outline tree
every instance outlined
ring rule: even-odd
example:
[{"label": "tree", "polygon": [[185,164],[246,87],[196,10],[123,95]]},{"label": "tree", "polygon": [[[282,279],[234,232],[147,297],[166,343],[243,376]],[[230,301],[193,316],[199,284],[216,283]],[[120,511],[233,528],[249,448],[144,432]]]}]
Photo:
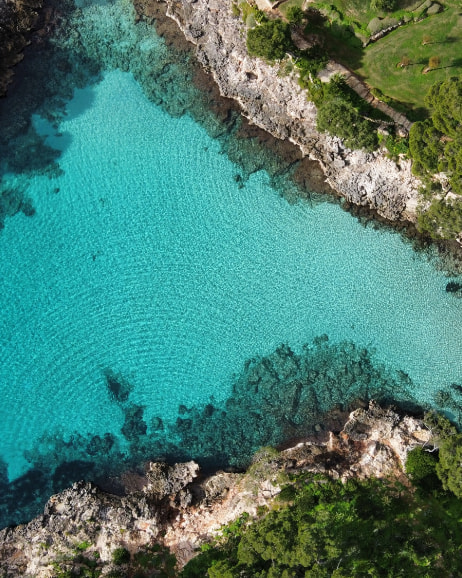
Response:
[{"label": "tree", "polygon": [[287,18],[291,24],[293,24],[298,25],[302,23],[304,17],[304,13],[300,7],[298,6],[290,6],[287,10]]},{"label": "tree", "polygon": [[292,46],[292,42],[290,34],[290,28],[288,24],[280,20],[272,20],[267,22],[263,22],[261,25],[247,31],[247,47],[250,55],[262,58],[270,61],[281,60]]},{"label": "tree", "polygon": [[377,135],[367,121],[362,118],[352,104],[340,98],[332,98],[324,102],[319,106],[317,116],[317,127],[319,131],[326,132],[344,139],[347,147],[354,149],[362,148],[368,150],[374,150],[377,145]]},{"label": "tree", "polygon": [[431,37],[428,35],[424,35],[422,39],[422,45],[426,46],[424,45],[430,44],[431,40]]},{"label": "tree", "polygon": [[[410,151],[414,161],[413,170],[418,175],[431,175],[441,171],[446,172],[453,191],[462,195],[462,79],[458,77],[452,77],[446,80],[438,82],[433,85],[425,97],[425,103],[431,113],[431,118],[423,122],[414,123],[410,132]],[[441,217],[447,214],[451,209],[451,205],[438,203],[431,207],[435,216]],[[452,203],[452,207],[460,213],[460,203]],[[452,226],[456,226],[459,221],[459,218],[453,220]]]},{"label": "tree", "polygon": [[432,452],[419,446],[408,452],[405,468],[406,473],[410,478],[414,485],[426,491],[430,491],[439,487],[441,487],[436,471],[437,463],[437,458],[434,452]]},{"label": "tree", "polygon": [[398,65],[399,66],[402,68],[405,67],[409,66],[411,63],[411,61],[409,57],[405,56],[403,56],[400,61]]},{"label": "tree", "polygon": [[436,470],[444,488],[451,491],[457,498],[462,498],[462,434],[458,434],[445,438],[441,443],[439,450],[439,461]]}]

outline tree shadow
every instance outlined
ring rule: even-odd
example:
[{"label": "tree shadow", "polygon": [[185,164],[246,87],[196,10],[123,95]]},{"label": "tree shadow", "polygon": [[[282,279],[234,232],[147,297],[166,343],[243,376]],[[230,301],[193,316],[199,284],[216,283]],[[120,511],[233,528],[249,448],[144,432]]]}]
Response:
[{"label": "tree shadow", "polygon": [[429,42],[427,42],[423,45],[431,45],[446,44],[450,44],[454,43],[459,42],[459,39],[454,37],[447,37],[445,40]]}]

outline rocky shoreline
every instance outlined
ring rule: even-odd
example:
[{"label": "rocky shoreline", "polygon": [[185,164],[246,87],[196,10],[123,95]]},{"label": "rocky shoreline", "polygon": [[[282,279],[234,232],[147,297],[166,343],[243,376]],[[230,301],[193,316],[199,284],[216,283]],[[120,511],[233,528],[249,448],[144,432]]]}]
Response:
[{"label": "rocky shoreline", "polygon": [[180,567],[193,557],[196,549],[214,536],[221,526],[236,519],[245,511],[254,516],[260,506],[269,506],[282,487],[276,481],[280,474],[308,471],[326,474],[336,479],[401,476],[407,452],[414,447],[430,442],[430,433],[421,420],[401,413],[391,408],[383,408],[371,402],[368,408],[354,410],[349,416],[340,432],[331,432],[322,439],[312,439],[280,452],[263,451],[245,474],[221,472],[208,476],[201,475],[198,464],[191,462],[171,466],[161,463],[148,463],[145,475],[127,474],[121,478],[125,488],[124,495],[108,494],[89,482],[76,482],[72,487],[50,498],[42,514],[27,524],[0,531],[0,568],[4,577],[29,576],[43,578],[55,575],[57,564],[69,570],[78,571],[84,560],[94,559],[103,576],[114,570],[113,557],[114,549],[123,548],[133,554],[156,543],[161,548],[168,547],[176,556]]},{"label": "rocky shoreline", "polygon": [[[215,80],[222,96],[236,100],[243,114],[248,120],[277,138],[291,142],[300,148],[304,157],[319,162],[324,172],[326,183],[348,202],[374,211],[389,221],[415,221],[419,182],[411,173],[411,161],[403,161],[398,165],[389,159],[381,152],[367,153],[363,151],[352,151],[344,147],[340,139],[316,131],[316,110],[314,105],[306,100],[306,96],[293,76],[279,76],[277,67],[270,66],[260,60],[248,57],[241,19],[232,14],[231,3],[220,0],[173,1],[166,0],[167,15],[177,23],[187,40],[195,45],[195,52],[198,59]],[[139,15],[149,14],[157,0],[134,3]]]}]

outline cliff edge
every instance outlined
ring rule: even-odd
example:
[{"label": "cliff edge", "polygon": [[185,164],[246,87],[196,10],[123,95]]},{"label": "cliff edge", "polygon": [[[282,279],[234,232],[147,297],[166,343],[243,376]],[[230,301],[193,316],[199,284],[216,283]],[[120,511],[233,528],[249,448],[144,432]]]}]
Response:
[{"label": "cliff edge", "polygon": [[[243,24],[232,12],[232,3],[226,0],[166,0],[168,16],[177,22],[187,40],[194,44],[197,58],[213,76],[223,96],[235,99],[242,109],[242,114],[255,124],[280,139],[286,139],[299,146],[304,155],[319,162],[323,168],[328,184],[349,202],[375,210],[382,216],[391,221],[402,220],[415,221],[418,189],[420,183],[411,173],[411,161],[403,161],[398,165],[380,152],[369,153],[347,149],[340,139],[316,131],[316,108],[307,98],[305,92],[300,88],[294,75],[278,76],[278,68],[248,55]],[[139,13],[149,12],[149,6],[158,0],[137,0],[135,4]]]},{"label": "cliff edge", "polygon": [[163,463],[148,463],[145,475],[127,474],[123,482],[132,489],[121,496],[103,492],[91,483],[79,482],[63,492],[50,498],[42,515],[25,525],[5,529],[0,532],[0,569],[4,577],[31,576],[42,578],[55,576],[58,563],[76,572],[83,561],[93,560],[104,576],[113,570],[114,551],[124,549],[133,555],[152,544],[167,547],[175,554],[181,567],[193,557],[196,548],[214,536],[221,526],[236,519],[244,512],[255,515],[259,506],[268,506],[280,491],[281,474],[309,471],[327,474],[336,479],[396,476],[401,476],[407,452],[417,445],[423,445],[430,440],[430,433],[420,420],[400,413],[390,408],[384,409],[371,402],[368,408],[352,411],[340,434],[331,432],[325,440],[306,441],[292,448],[279,452],[265,448],[258,453],[247,473],[243,474],[220,472],[210,476],[201,475],[198,465],[192,462],[170,466]]}]

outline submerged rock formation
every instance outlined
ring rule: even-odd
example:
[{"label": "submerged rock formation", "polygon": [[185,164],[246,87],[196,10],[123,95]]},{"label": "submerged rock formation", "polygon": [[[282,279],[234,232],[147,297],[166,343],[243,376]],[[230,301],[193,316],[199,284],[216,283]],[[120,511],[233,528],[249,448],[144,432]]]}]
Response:
[{"label": "submerged rock formation", "polygon": [[31,31],[38,22],[39,12],[43,5],[43,0],[9,0],[0,2],[0,31],[1,35],[0,52],[0,96],[5,96],[9,82],[10,84],[13,74],[12,67],[20,61],[23,57],[23,51],[29,42],[29,36]]},{"label": "submerged rock formation", "polygon": [[331,432],[323,439],[317,437],[281,452],[265,449],[258,453],[247,473],[243,474],[220,472],[207,477],[201,476],[197,464],[190,462],[172,466],[156,463],[147,465],[145,476],[127,474],[118,481],[125,489],[125,495],[119,496],[103,492],[91,483],[79,482],[49,500],[42,515],[25,525],[5,529],[0,532],[0,570],[5,577],[22,576],[47,577],[55,575],[56,568],[74,570],[90,564],[102,570],[102,577],[114,570],[115,551],[135,553],[158,544],[157,548],[168,547],[176,555],[180,567],[193,557],[195,549],[214,535],[222,525],[234,520],[244,512],[255,515],[259,506],[269,505],[281,489],[275,479],[281,479],[281,474],[300,471],[325,473],[337,479],[375,477],[401,474],[407,453],[412,447],[429,443],[430,433],[419,419],[401,414],[390,408],[385,409],[371,402],[368,408],[352,411],[340,434]]},{"label": "submerged rock formation", "polygon": [[[257,125],[280,139],[286,139],[299,146],[304,155],[320,162],[324,170],[328,184],[351,203],[371,208],[389,220],[414,220],[419,181],[411,175],[410,162],[401,162],[399,166],[379,152],[370,153],[348,150],[338,138],[319,133],[316,129],[316,108],[307,98],[294,76],[280,76],[277,68],[247,54],[244,29],[240,18],[232,14],[232,2],[220,0],[177,1],[167,0],[167,14],[178,23],[186,38],[196,46],[196,55],[205,68],[210,71],[218,85],[222,95],[236,100],[240,105],[244,116]],[[149,13],[151,4],[157,0],[136,0],[135,5],[139,14]]]}]

